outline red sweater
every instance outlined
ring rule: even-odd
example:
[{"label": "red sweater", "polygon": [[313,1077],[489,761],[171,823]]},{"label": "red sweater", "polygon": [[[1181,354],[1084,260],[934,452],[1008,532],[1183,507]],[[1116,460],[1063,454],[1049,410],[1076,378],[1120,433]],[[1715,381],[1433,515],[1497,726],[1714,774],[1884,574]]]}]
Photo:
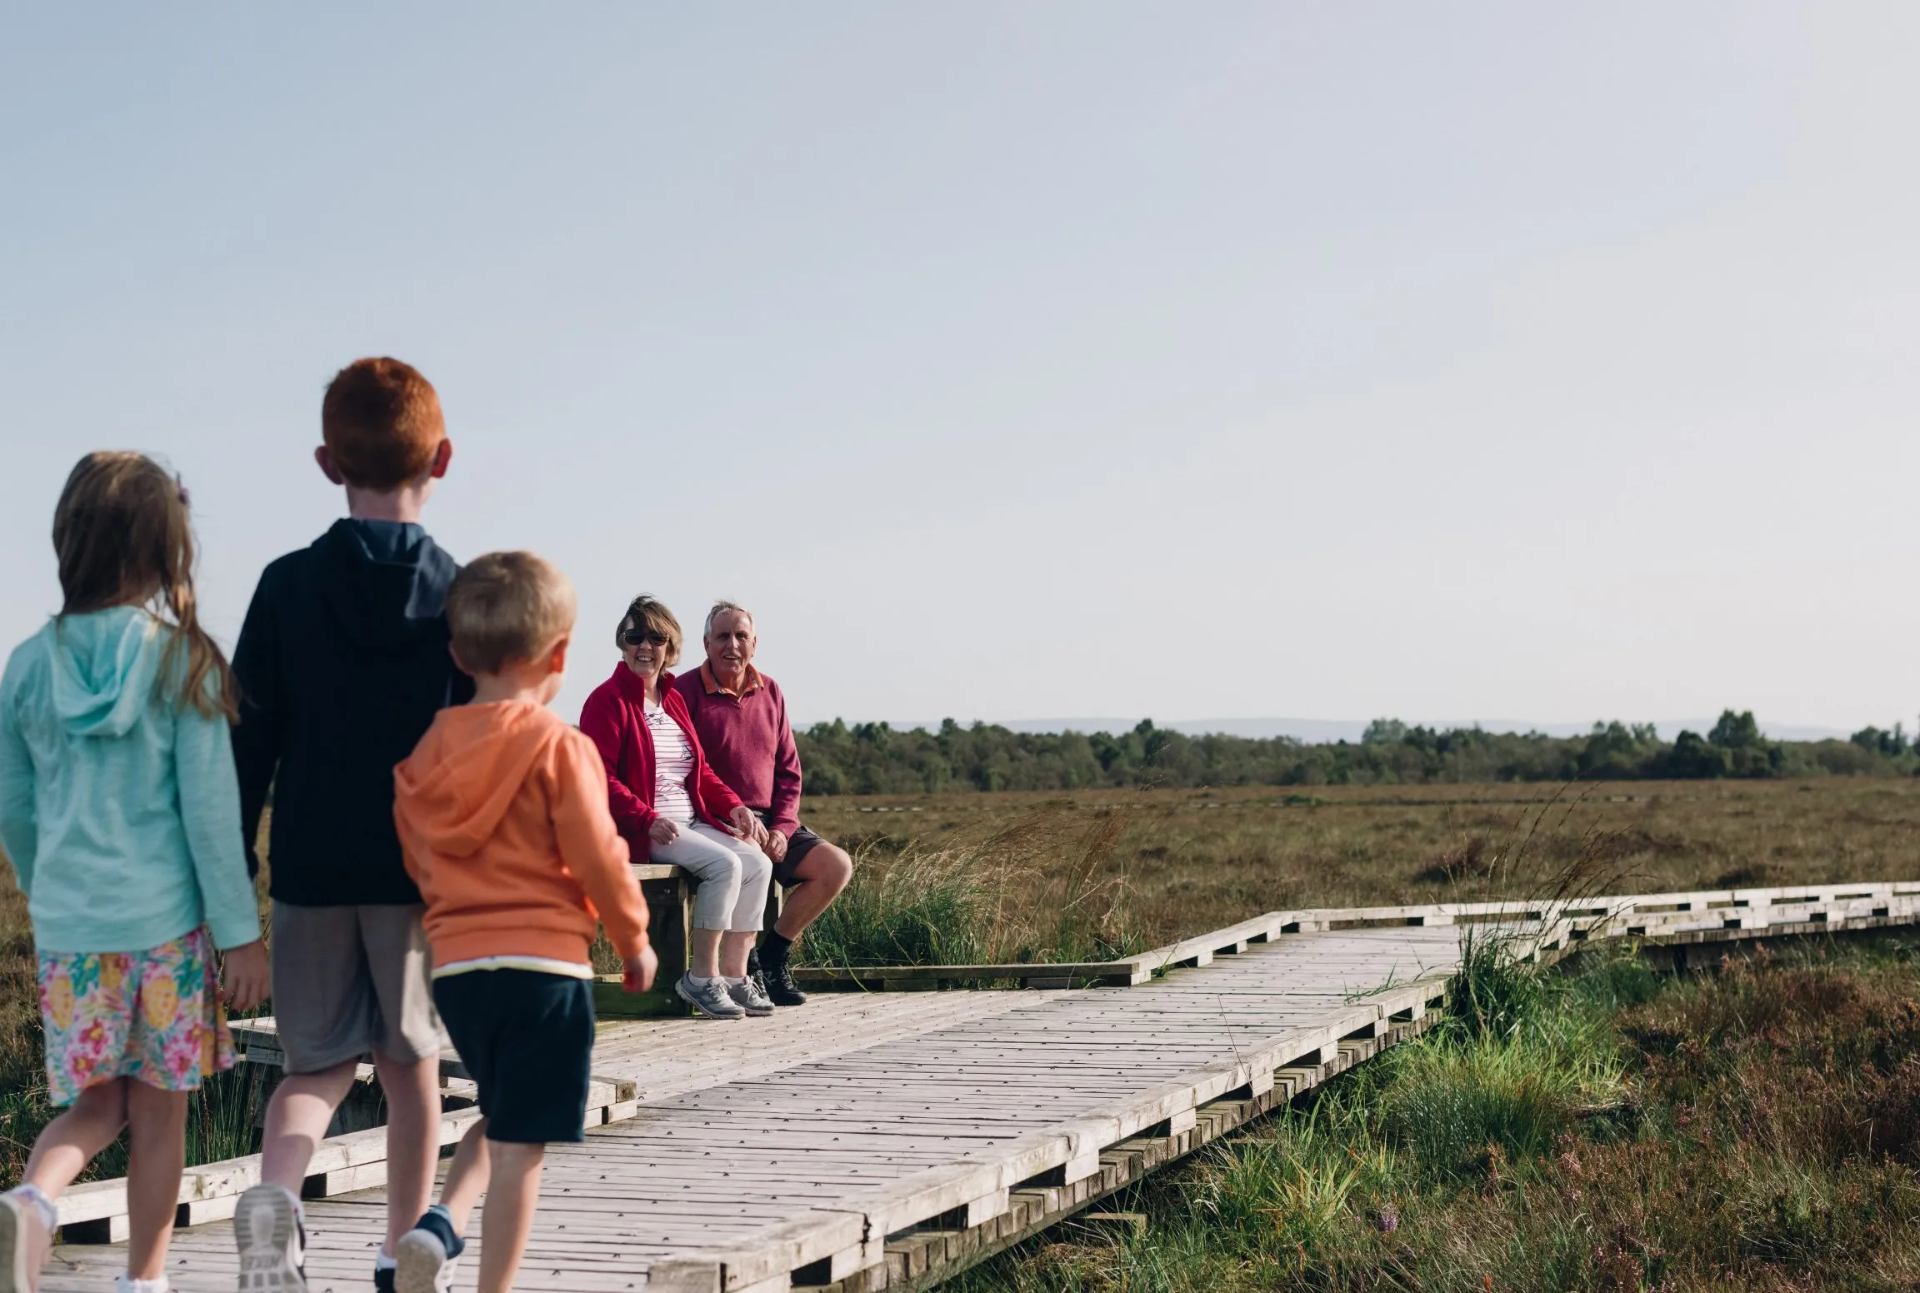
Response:
[{"label": "red sweater", "polygon": [[790,838],[798,824],[802,784],[801,765],[781,690],[769,676],[758,674],[760,685],[737,697],[716,691],[709,695],[700,667],[682,674],[674,683],[717,775],[748,807],[769,814],[769,826]]},{"label": "red sweater", "polygon": [[[652,805],[655,783],[655,752],[645,718],[643,681],[623,662],[616,665],[612,676],[593,691],[583,707],[579,728],[595,743],[607,773],[610,811],[622,835],[633,842],[646,843],[648,830],[657,817]],[[673,687],[673,674],[661,674],[658,702],[685,732],[694,757],[694,770],[688,781],[689,795],[698,818],[722,830],[732,830],[727,816],[742,802],[710,769],[684,703]]]}]

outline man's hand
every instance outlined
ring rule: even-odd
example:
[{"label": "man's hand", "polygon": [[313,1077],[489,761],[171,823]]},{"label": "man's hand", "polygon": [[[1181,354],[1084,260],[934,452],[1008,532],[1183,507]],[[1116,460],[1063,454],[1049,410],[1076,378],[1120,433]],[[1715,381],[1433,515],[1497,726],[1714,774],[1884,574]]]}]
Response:
[{"label": "man's hand", "polygon": [[652,988],[658,969],[658,957],[650,945],[642,949],[638,958],[629,958],[624,962],[623,989],[629,993],[639,993],[648,991]]},{"label": "man's hand", "polygon": [[767,832],[767,841],[763,848],[770,860],[778,865],[784,858],[789,844],[788,837],[782,832],[776,829],[769,828]]},{"label": "man's hand", "polygon": [[730,815],[737,836],[764,848],[767,835],[765,826],[749,807],[741,805],[733,809]]},{"label": "man's hand", "polygon": [[681,827],[665,817],[656,818],[647,831],[653,843],[663,846],[673,843],[681,834]]},{"label": "man's hand", "polygon": [[236,1012],[251,1011],[267,999],[271,990],[271,975],[269,959],[263,941],[257,941],[223,952],[220,990],[221,998],[229,1009]]}]

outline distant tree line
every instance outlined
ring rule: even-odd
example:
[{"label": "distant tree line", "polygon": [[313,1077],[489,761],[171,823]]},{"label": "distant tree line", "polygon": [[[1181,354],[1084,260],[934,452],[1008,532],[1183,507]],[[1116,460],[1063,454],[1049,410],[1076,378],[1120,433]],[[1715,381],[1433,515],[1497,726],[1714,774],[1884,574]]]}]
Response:
[{"label": "distant tree line", "polygon": [[895,729],[885,723],[822,723],[797,734],[807,793],[814,795],[1071,789],[1138,786],[1394,784],[1398,783],[1798,777],[1832,775],[1914,775],[1920,771],[1920,749],[1897,723],[1890,731],[1868,726],[1845,741],[1788,742],[1768,740],[1750,713],[1727,710],[1705,735],[1683,730],[1671,743],[1660,740],[1652,724],[1596,723],[1589,734],[1574,737],[1489,732],[1476,727],[1439,730],[1384,718],[1369,724],[1359,742],[1306,743],[1287,737],[1191,736],[1143,721],[1128,732],[1110,733],[1027,733],[978,722],[966,727],[948,718],[936,731]]}]

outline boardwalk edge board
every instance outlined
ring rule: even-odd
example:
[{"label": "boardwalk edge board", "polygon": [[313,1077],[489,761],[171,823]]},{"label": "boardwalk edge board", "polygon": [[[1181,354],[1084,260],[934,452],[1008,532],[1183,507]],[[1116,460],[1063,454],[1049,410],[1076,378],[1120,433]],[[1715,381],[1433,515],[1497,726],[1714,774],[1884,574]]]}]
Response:
[{"label": "boardwalk edge board", "polygon": [[1019,981],[1024,987],[1139,986],[1165,970],[1210,964],[1216,956],[1235,954],[1286,935],[1373,928],[1532,923],[1563,930],[1573,941],[1630,937],[1658,943],[1712,930],[1771,930],[1784,934],[1806,933],[1805,925],[1868,929],[1871,920],[1900,925],[1920,919],[1920,883],[1884,882],[1528,900],[1275,911],[1218,930],[1132,956],[1103,962],[1085,962],[795,968],[804,987],[898,992],[946,983]]}]

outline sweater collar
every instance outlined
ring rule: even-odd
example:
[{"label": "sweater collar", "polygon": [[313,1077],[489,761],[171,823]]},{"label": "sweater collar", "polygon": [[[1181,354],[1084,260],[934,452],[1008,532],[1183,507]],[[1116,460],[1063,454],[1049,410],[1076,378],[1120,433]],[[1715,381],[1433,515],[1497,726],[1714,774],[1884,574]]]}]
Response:
[{"label": "sweater collar", "polygon": [[704,662],[698,667],[704,693],[709,696],[720,695],[740,700],[763,688],[764,682],[756,668],[749,663],[746,667],[743,687],[737,692],[724,687],[718,680],[709,663]]}]

